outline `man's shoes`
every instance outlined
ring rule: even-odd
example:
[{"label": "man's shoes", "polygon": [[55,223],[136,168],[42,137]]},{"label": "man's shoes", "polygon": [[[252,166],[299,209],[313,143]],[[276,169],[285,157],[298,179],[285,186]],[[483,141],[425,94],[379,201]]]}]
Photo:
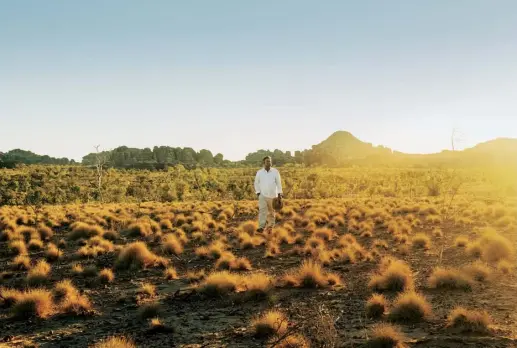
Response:
[{"label": "man's shoes", "polygon": [[258,228],[256,231],[256,232],[261,233],[264,231],[264,228]]}]

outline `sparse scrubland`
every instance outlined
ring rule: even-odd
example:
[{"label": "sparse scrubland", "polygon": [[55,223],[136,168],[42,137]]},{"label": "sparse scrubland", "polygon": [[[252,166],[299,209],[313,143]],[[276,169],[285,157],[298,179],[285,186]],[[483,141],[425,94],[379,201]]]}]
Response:
[{"label": "sparse scrubland", "polygon": [[[27,180],[42,179],[39,197],[31,191],[0,192],[10,205],[0,206],[0,325],[6,345],[29,344],[48,346],[106,347],[174,346],[185,347],[333,347],[344,346],[405,347],[417,342],[421,347],[512,346],[515,342],[517,304],[516,279],[517,200],[511,187],[480,173],[450,175],[446,172],[432,172],[416,169],[307,169],[307,174],[293,168],[285,168],[287,198],[274,229],[257,233],[257,201],[253,199],[248,170],[227,169],[198,170],[197,174],[185,170],[145,173],[112,171],[106,178],[102,202],[69,196],[74,202],[61,198],[62,205],[49,205],[61,193],[58,183],[44,180],[50,167],[36,167]],[[454,195],[434,182],[462,183]],[[54,174],[72,187],[68,171],[58,167]],[[79,197],[92,193],[78,182],[73,192]],[[2,175],[24,175],[32,166]],[[231,186],[232,201],[225,196]],[[172,186],[162,179],[171,177]]]}]

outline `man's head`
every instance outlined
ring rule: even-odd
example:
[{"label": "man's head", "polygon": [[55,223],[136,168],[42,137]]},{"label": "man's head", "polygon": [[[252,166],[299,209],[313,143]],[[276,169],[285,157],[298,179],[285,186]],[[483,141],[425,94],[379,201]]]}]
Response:
[{"label": "man's head", "polygon": [[267,156],[263,158],[263,162],[264,166],[265,169],[268,170],[271,168],[272,161],[270,156]]}]

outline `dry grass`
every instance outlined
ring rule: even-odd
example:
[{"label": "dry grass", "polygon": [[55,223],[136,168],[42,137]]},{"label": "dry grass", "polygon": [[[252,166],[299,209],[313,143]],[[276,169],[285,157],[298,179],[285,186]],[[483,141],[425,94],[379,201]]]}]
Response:
[{"label": "dry grass", "polygon": [[301,334],[294,334],[290,335],[285,338],[279,343],[274,347],[283,348],[310,348],[310,341],[305,337]]},{"label": "dry grass", "polygon": [[26,255],[19,255],[14,258],[14,259],[12,263],[12,266],[14,270],[18,270],[22,271],[25,270],[29,270],[31,266],[31,258]]},{"label": "dry grass", "polygon": [[159,257],[150,251],[147,247],[145,243],[141,242],[133,242],[125,247],[120,253],[115,263],[115,268],[120,270],[135,269],[140,269],[158,265],[165,266],[168,262],[164,259]]},{"label": "dry grass", "polygon": [[473,285],[473,280],[468,276],[459,270],[458,269],[441,267],[436,267],[431,274],[428,280],[428,287],[436,289],[452,289],[467,290],[471,290]]},{"label": "dry grass", "polygon": [[260,272],[261,273],[255,273],[245,276],[244,288],[246,291],[248,296],[257,298],[261,297],[265,297],[270,292],[273,287],[274,282],[272,278],[268,274]]},{"label": "dry grass", "polygon": [[21,319],[38,318],[44,319],[52,315],[55,309],[51,292],[43,289],[34,289],[19,293],[12,308],[12,312],[15,318]]},{"label": "dry grass", "polygon": [[162,248],[164,252],[164,253],[169,254],[180,255],[183,251],[183,246],[179,239],[174,234],[170,233],[163,235],[162,242]]},{"label": "dry grass", "polygon": [[93,314],[92,304],[88,298],[84,295],[77,293],[72,295],[65,297],[63,301],[59,305],[59,311],[64,314],[68,315],[79,316],[89,315]]},{"label": "dry grass", "polygon": [[463,236],[460,236],[456,238],[454,244],[457,247],[462,248],[467,246],[469,242],[468,238]]},{"label": "dry grass", "polygon": [[99,272],[98,279],[101,284],[106,284],[111,283],[113,282],[115,278],[114,274],[112,270],[107,268],[104,268]]},{"label": "dry grass", "polygon": [[237,274],[231,273],[227,271],[217,271],[208,275],[201,283],[198,288],[199,292],[204,294],[208,296],[221,296],[236,291],[239,286],[241,286],[242,282],[241,278]]},{"label": "dry grass", "polygon": [[45,252],[45,256],[46,260],[50,262],[54,262],[61,258],[63,253],[59,250],[55,244],[49,243]]},{"label": "dry grass", "polygon": [[389,324],[384,323],[373,326],[370,336],[366,347],[375,348],[405,348],[406,344],[404,343],[407,339],[402,332],[399,327]]},{"label": "dry grass", "polygon": [[[515,256],[515,249],[511,241],[510,241],[505,237],[501,235],[494,230],[490,229],[486,229],[483,234],[474,244],[478,246],[480,251],[481,257],[484,261],[496,263],[502,260],[513,260]],[[470,254],[474,254],[472,250]]]},{"label": "dry grass", "polygon": [[38,236],[37,240],[36,238],[31,239],[28,244],[28,249],[31,251],[38,251],[43,249],[44,245],[42,241],[41,241]]},{"label": "dry grass", "polygon": [[405,291],[413,289],[414,284],[411,269],[405,262],[398,260],[393,260],[384,265],[381,264],[378,274],[374,274],[370,279],[368,286],[371,290],[379,292],[390,291]]},{"label": "dry grass", "polygon": [[491,274],[492,274],[492,270],[484,263],[478,260],[470,264],[463,267],[462,270],[473,279],[479,281],[483,281],[481,282],[488,280]]},{"label": "dry grass", "polygon": [[287,331],[288,323],[287,317],[281,312],[275,310],[271,310],[264,313],[260,316],[256,318],[252,321],[252,325],[255,336],[261,338],[268,338],[275,335],[279,336],[283,335]]},{"label": "dry grass", "polygon": [[147,283],[142,283],[140,287],[137,292],[138,294],[147,297],[154,297],[156,294],[156,288],[153,284]]},{"label": "dry grass", "polygon": [[378,318],[382,317],[387,310],[388,306],[388,302],[386,298],[382,295],[378,294],[374,294],[369,299],[366,304],[366,313],[368,317],[373,318]]},{"label": "dry grass", "polygon": [[400,294],[395,300],[389,315],[390,320],[401,322],[415,323],[429,318],[432,312],[431,305],[429,304],[424,296],[413,291],[409,291]]},{"label": "dry grass", "polygon": [[429,249],[431,245],[431,241],[429,237],[425,234],[421,233],[417,233],[412,239],[412,246],[415,248],[428,250]]},{"label": "dry grass", "polygon": [[462,307],[457,307],[452,310],[448,317],[448,322],[447,326],[463,333],[485,333],[489,332],[489,328],[491,324],[492,320],[490,316],[487,312],[483,311],[479,311],[469,310]]},{"label": "dry grass", "polygon": [[48,277],[51,271],[51,266],[44,260],[40,260],[29,272],[27,276],[27,283],[32,286],[37,286],[42,284],[48,280]]},{"label": "dry grass", "polygon": [[[296,269],[290,271],[285,274],[282,279],[286,286],[309,288],[326,288],[335,285],[336,279],[340,280],[338,275],[333,275],[330,273],[325,271],[320,264],[309,259],[302,262],[301,266]],[[330,284],[329,279],[332,279],[332,285]]]},{"label": "dry grass", "polygon": [[497,265],[497,269],[501,272],[505,274],[508,274],[512,272],[514,268],[514,265],[510,262],[506,260],[500,260]]},{"label": "dry grass", "polygon": [[65,279],[55,284],[53,291],[53,295],[56,302],[64,301],[63,300],[64,298],[74,296],[79,294],[79,291],[76,289],[71,280],[67,279]]},{"label": "dry grass", "polygon": [[164,272],[165,279],[168,280],[174,280],[179,279],[176,269],[172,267],[168,267]]},{"label": "dry grass", "polygon": [[12,255],[18,256],[19,255],[26,255],[28,252],[25,242],[21,240],[17,240],[11,242],[8,247]]},{"label": "dry grass", "polygon": [[90,239],[91,237],[100,236],[104,235],[104,230],[101,226],[97,225],[92,225],[81,222],[76,222],[71,225],[72,231],[68,235],[68,239],[73,240],[86,239]]},{"label": "dry grass", "polygon": [[123,337],[111,337],[107,339],[99,342],[94,345],[93,348],[135,348],[137,347],[133,341],[127,338]]}]

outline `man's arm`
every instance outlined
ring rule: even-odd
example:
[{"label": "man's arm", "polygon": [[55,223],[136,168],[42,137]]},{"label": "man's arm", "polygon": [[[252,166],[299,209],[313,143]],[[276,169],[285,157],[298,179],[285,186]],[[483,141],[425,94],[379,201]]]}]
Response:
[{"label": "man's arm", "polygon": [[260,174],[259,176],[260,171],[257,171],[254,183],[254,186],[256,194],[259,195],[260,193]]},{"label": "man's arm", "polygon": [[283,194],[281,178],[279,171],[277,170],[276,174],[276,178],[275,180],[277,188],[277,191],[280,198]]}]

